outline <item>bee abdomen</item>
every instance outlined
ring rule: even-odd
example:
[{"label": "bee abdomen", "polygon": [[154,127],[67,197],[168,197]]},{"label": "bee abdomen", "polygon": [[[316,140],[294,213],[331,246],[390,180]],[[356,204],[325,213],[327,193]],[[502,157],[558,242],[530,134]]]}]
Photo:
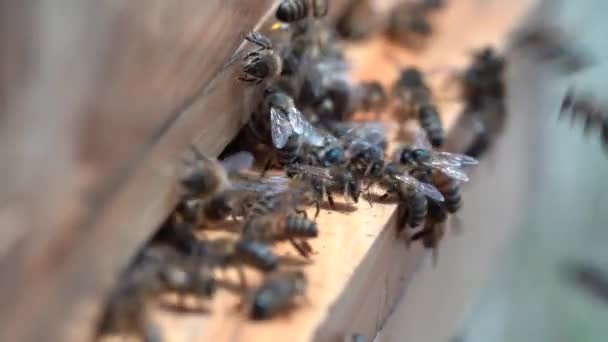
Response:
[{"label": "bee abdomen", "polygon": [[425,131],[430,142],[433,147],[439,147],[443,145],[445,134],[437,109],[433,106],[425,106],[419,109],[419,119],[420,125],[424,131]]},{"label": "bee abdomen", "polygon": [[318,229],[317,224],[313,221],[306,218],[302,216],[293,214],[287,217],[285,230],[287,235],[291,237],[297,237],[301,238],[316,237],[318,236]]},{"label": "bee abdomen", "polygon": [[324,17],[327,15],[329,7],[329,0],[312,0],[312,8],[314,17],[319,18]]},{"label": "bee abdomen", "polygon": [[441,204],[436,202],[430,201],[428,204],[428,215],[429,221],[431,221],[435,223],[440,223],[446,221],[447,217],[447,215],[446,208]]},{"label": "bee abdomen", "polygon": [[236,247],[238,255],[243,258],[245,262],[257,268],[266,272],[271,271],[276,269],[279,263],[279,257],[275,254],[273,252],[269,246],[260,242],[252,240],[242,240],[237,243]]},{"label": "bee abdomen", "polygon": [[308,14],[308,6],[305,0],[283,0],[277,9],[276,16],[279,21],[286,22],[292,22],[300,20],[305,18]]},{"label": "bee abdomen", "polygon": [[455,186],[447,191],[442,193],[445,199],[444,205],[446,210],[450,213],[454,213],[459,210],[462,204],[460,190],[458,186]]},{"label": "bee abdomen", "polygon": [[407,220],[408,226],[413,228],[418,226],[426,219],[427,213],[428,202],[424,194],[416,192],[408,198],[408,216]]},{"label": "bee abdomen", "polygon": [[287,143],[282,149],[278,150],[279,162],[284,166],[296,164],[299,159],[300,155],[300,151],[301,145],[299,136],[293,134],[289,139]]},{"label": "bee abdomen", "polygon": [[460,188],[459,184],[455,181],[441,175],[438,180],[436,177],[434,184],[444,197],[445,200],[443,204],[445,208],[449,213],[453,213],[459,210],[462,204]]}]

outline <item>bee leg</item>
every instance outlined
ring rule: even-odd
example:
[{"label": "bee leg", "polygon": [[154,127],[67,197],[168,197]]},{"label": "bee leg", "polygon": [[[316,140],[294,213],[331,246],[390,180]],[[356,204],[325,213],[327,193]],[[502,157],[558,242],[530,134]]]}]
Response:
[{"label": "bee leg", "polygon": [[381,201],[385,201],[389,199],[390,198],[390,194],[387,192],[386,192],[379,198]]},{"label": "bee leg", "polygon": [[259,46],[261,49],[259,50],[269,49],[272,47],[272,43],[269,39],[258,32],[251,32],[244,38],[248,41],[254,44]]},{"label": "bee leg", "polygon": [[239,278],[239,282],[243,291],[247,291],[248,287],[248,284],[246,278],[242,265],[236,265],[236,267],[238,274]]},{"label": "bee leg", "polygon": [[296,208],[295,210],[294,210],[296,214],[302,215],[305,219],[308,219],[308,215],[306,210],[304,210]]},{"label": "bee leg", "polygon": [[241,76],[237,78],[239,79],[238,80],[245,82],[254,82],[259,83],[259,79],[257,78],[245,76]]},{"label": "bee leg", "polygon": [[316,208],[314,218],[316,222],[316,220],[320,212],[320,201],[316,200],[318,201],[315,201]]},{"label": "bee leg", "polygon": [[302,240],[301,242],[300,240],[300,245],[306,250],[308,254],[311,254],[313,251],[312,247],[308,241],[304,240]]},{"label": "bee leg", "polygon": [[271,169],[273,160],[272,160],[271,156],[270,158],[268,158],[262,171],[261,176],[264,177],[266,175],[267,171]]},{"label": "bee leg", "polygon": [[297,250],[300,255],[306,258],[310,257],[309,256],[307,249],[302,246],[296,241],[293,239],[289,239],[289,240],[293,247]]},{"label": "bee leg", "polygon": [[326,194],[328,201],[329,204],[332,209],[336,208],[335,207],[335,203],[333,197],[331,193],[327,188],[326,190]]}]

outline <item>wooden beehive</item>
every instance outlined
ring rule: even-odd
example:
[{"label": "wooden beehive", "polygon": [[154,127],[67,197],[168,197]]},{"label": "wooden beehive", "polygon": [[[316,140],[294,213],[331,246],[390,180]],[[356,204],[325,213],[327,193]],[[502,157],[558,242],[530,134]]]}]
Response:
[{"label": "wooden beehive", "polygon": [[[0,224],[3,228],[0,271],[0,340],[82,340],[90,337],[101,302],[121,269],[174,207],[179,190],[176,184],[181,153],[192,142],[209,155],[217,155],[245,122],[240,99],[246,85],[235,82],[235,67],[224,64],[242,43],[243,34],[264,23],[275,7],[274,1],[180,1],[82,2],[65,0],[58,6],[36,1],[10,6],[4,2],[1,13],[4,29],[0,37],[4,42],[1,93],[4,105],[0,116],[2,172],[6,188],[0,196]],[[427,253],[418,247],[407,250],[393,236],[390,228],[394,206],[361,204],[357,212],[323,212],[319,221],[323,237],[313,244],[317,253],[307,272],[311,280],[310,303],[291,315],[265,324],[252,324],[230,309],[236,297],[222,293],[213,304],[213,315],[182,317],[159,311],[159,320],[169,340],[266,340],[272,337],[296,340],[340,340],[355,332],[373,337],[393,310]],[[381,39],[348,48],[356,78],[392,82],[397,70],[393,57],[429,70],[436,66],[461,67],[469,60],[468,51],[487,43],[503,45],[507,34],[535,1],[522,0],[506,4],[495,0],[481,5],[472,0],[455,2],[435,17],[437,32],[427,50],[414,54],[397,49]],[[443,104],[447,126],[454,126],[459,108],[454,102]],[[332,2],[334,16],[343,7],[343,0]]]}]

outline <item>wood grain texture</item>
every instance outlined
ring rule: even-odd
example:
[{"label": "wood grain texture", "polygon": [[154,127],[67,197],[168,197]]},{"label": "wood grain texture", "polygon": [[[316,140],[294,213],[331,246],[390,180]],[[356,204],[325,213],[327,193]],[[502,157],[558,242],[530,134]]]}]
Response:
[{"label": "wood grain texture", "polygon": [[[404,242],[396,239],[393,225],[395,205],[389,204],[375,204],[372,208],[364,201],[358,205],[356,211],[346,205],[343,211],[322,210],[319,220],[320,237],[311,243],[316,252],[311,264],[304,266],[310,285],[307,297],[301,300],[296,310],[268,322],[253,322],[247,319],[246,312],[235,309],[240,300],[239,296],[228,291],[220,291],[214,299],[208,303],[209,315],[176,313],[159,308],[155,313],[156,319],[169,341],[255,341],[278,340],[301,341],[349,341],[354,333],[362,334],[368,338],[374,337],[394,311],[396,305],[417,275],[417,271],[427,259],[428,253],[416,245],[406,250]],[[347,54],[353,63],[354,77],[358,79],[378,79],[387,86],[394,81],[401,65],[414,64],[429,72],[436,68],[451,70],[464,66],[469,60],[471,50],[486,44],[503,45],[507,34],[529,8],[530,2],[523,1],[506,4],[497,1],[487,2],[482,6],[472,0],[451,3],[448,8],[434,17],[438,32],[426,50],[414,53],[396,47],[382,38],[377,38],[347,48]],[[451,128],[455,125],[461,106],[453,101],[440,101],[443,117],[446,127]],[[439,94],[445,91],[441,86],[446,77],[431,77],[430,80]],[[229,272],[220,274],[221,279],[230,282],[236,281],[236,275]],[[295,257],[295,253],[286,246],[278,246],[279,251]],[[415,308],[404,309],[415,317]],[[399,316],[392,319],[398,327]],[[472,17],[485,19],[472,22]],[[391,340],[400,340],[397,334]],[[253,284],[257,278],[252,273]]]},{"label": "wood grain texture", "polygon": [[[168,129],[185,113],[189,116],[190,130],[185,130],[165,152],[173,158],[199,131],[195,127],[206,127],[210,117],[220,121],[209,148],[217,153],[237,129],[230,118],[216,115],[225,107],[208,108],[199,106],[187,111],[222,70],[224,62],[242,42],[244,34],[252,29],[269,10],[274,2],[214,1],[137,1],[133,2],[97,1],[86,2],[65,0],[50,4],[41,1],[19,2],[3,1],[2,24],[6,28],[0,37],[8,48],[2,52],[1,89],[3,100],[1,134],[2,185],[6,185],[1,197],[0,222],[8,227],[3,233],[0,294],[3,308],[0,312],[2,340],[39,340],[43,336],[47,339],[66,340],[65,322],[75,320],[92,322],[93,310],[80,308],[87,301],[98,302],[103,291],[107,290],[110,279],[169,210],[169,203],[145,226],[118,227],[132,233],[129,238],[105,228],[95,231],[94,224],[101,212],[121,190]],[[129,248],[120,249],[109,258],[107,250],[123,241]],[[157,188],[154,181],[148,179],[146,190]],[[106,268],[96,263],[100,260],[113,266]],[[133,216],[141,215],[139,208],[133,208]],[[77,331],[89,333],[90,328]],[[79,335],[70,338],[83,340]]]},{"label": "wood grain texture", "polygon": [[[177,195],[175,186],[181,152],[193,141],[206,153],[216,156],[236,133],[247,117],[242,105],[244,86],[234,81],[237,64],[226,66],[225,62],[243,42],[244,35],[266,21],[277,1],[212,0],[208,1],[87,1],[63,0],[50,3],[40,1],[20,2],[0,0],[3,50],[0,54],[0,133],[0,177],[4,191],[0,195],[0,223],[3,228],[0,246],[0,303],[0,340],[84,340],[89,338],[102,300],[122,267],[173,208]],[[342,1],[334,1],[332,15],[339,12]]]}]

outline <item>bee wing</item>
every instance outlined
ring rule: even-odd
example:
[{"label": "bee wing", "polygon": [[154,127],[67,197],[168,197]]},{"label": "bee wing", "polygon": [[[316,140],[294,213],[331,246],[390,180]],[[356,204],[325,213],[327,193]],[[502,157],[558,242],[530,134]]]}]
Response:
[{"label": "bee wing", "polygon": [[225,169],[229,172],[233,172],[245,170],[251,168],[254,162],[254,156],[250,153],[245,151],[241,151],[231,155],[223,159],[221,163]]},{"label": "bee wing", "polygon": [[453,153],[445,152],[436,152],[435,155],[442,160],[450,164],[455,166],[472,165],[478,165],[478,160],[472,157],[462,154]]},{"label": "bee wing", "polygon": [[422,193],[426,196],[438,202],[443,202],[444,198],[443,196],[436,187],[430,184],[418,181],[417,179],[410,175],[406,173],[402,174],[396,175],[394,177],[399,180],[405,183],[414,187],[416,191],[418,191]]},{"label": "bee wing", "polygon": [[280,149],[285,146],[289,138],[294,132],[291,124],[288,119],[283,116],[277,108],[271,107],[270,109],[271,129],[271,133],[272,139],[274,146]]},{"label": "bee wing", "polygon": [[325,141],[326,140],[324,135],[322,134],[313,126],[307,121],[305,121],[304,130],[302,133],[302,135],[307,143],[313,146],[319,147],[324,145]]},{"label": "bee wing", "polygon": [[292,127],[294,132],[298,134],[302,134],[307,127],[311,126],[307,120],[302,114],[296,107],[291,107],[287,112],[289,122]]},{"label": "bee wing", "polygon": [[283,176],[269,176],[271,177],[266,177],[261,180],[261,184],[266,187],[266,191],[272,194],[283,192],[288,190],[291,179]]},{"label": "bee wing", "polygon": [[456,166],[450,165],[441,165],[432,167],[438,170],[447,176],[453,179],[463,182],[467,182],[469,181],[469,177],[468,176],[463,170]]},{"label": "bee wing", "polygon": [[294,165],[296,166],[292,166],[300,172],[311,176],[315,176],[325,180],[332,180],[333,178],[330,173],[329,169],[326,168],[309,165]]},{"label": "bee wing", "polygon": [[432,147],[425,132],[419,129],[418,129],[415,134],[413,148],[418,149],[423,149],[431,151]]}]

